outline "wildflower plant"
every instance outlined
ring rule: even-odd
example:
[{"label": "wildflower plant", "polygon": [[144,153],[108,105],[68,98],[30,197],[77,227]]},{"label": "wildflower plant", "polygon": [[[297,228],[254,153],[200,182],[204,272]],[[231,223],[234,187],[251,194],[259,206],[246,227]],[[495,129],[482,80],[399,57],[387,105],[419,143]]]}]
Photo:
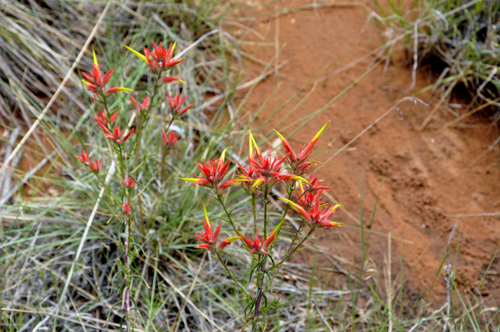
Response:
[{"label": "wildflower plant", "polygon": [[[112,108],[114,94],[122,92],[135,92],[130,88],[109,86],[114,70],[110,69],[104,76],[94,51],[93,56],[93,67],[89,73],[83,73],[84,78],[82,81],[92,98],[95,115],[95,131],[106,139],[109,153],[105,158],[100,157],[92,159],[86,150],[74,155],[82,165],[82,171],[93,174],[100,185],[105,188],[105,192],[115,209],[114,219],[121,221],[120,227],[124,236],[120,244],[123,255],[119,264],[123,274],[122,299],[119,303],[125,312],[124,318],[127,331],[133,331],[135,324],[131,314],[132,309],[137,307],[133,302],[133,280],[142,280],[141,275],[133,270],[134,259],[138,251],[132,236],[134,227],[140,226],[144,236],[146,231],[141,202],[141,187],[152,179],[140,178],[139,164],[143,154],[151,151],[141,151],[140,139],[152,113],[165,112],[164,117],[168,123],[156,137],[157,144],[152,144],[151,149],[157,149],[162,158],[160,168],[162,175],[165,171],[164,162],[180,136],[170,130],[171,124],[195,104],[185,105],[187,97],[180,94],[174,97],[166,91],[166,84],[185,84],[180,78],[169,76],[170,70],[184,60],[174,58],[175,43],[166,48],[161,43],[157,44],[153,41],[153,50],[144,47],[144,55],[126,46],[125,47],[146,63],[152,73],[153,81],[137,95],[139,102],[131,95],[130,111]],[[102,175],[114,167],[116,171],[115,183],[108,183]],[[164,191],[168,188],[167,177],[163,176],[164,181],[159,188]],[[106,164],[103,160],[111,161]]]},{"label": "wildflower plant", "polygon": [[[273,156],[269,147],[265,153],[260,150],[251,132],[249,132],[249,152],[246,166],[237,161],[236,177],[229,179],[225,177],[232,162],[225,159],[225,149],[218,159],[196,163],[200,171],[200,175],[194,174],[195,178],[182,178],[178,180],[191,182],[193,186],[202,186],[207,188],[225,212],[225,219],[220,221],[217,227],[212,224],[204,204],[203,231],[194,235],[201,243],[196,248],[208,251],[220,262],[226,272],[246,299],[244,330],[246,326],[251,325],[252,331],[265,331],[267,324],[266,313],[279,303],[279,296],[272,293],[272,285],[282,266],[293,254],[303,249],[303,245],[315,232],[328,228],[338,227],[343,224],[332,220],[333,216],[342,205],[329,206],[321,197],[322,192],[332,188],[322,185],[322,181],[313,173],[307,176],[317,162],[308,160],[315,144],[326,127],[327,122],[304,148],[300,147],[298,153],[293,150],[288,142],[277,130],[286,154],[280,157]],[[232,215],[231,207],[227,206],[223,197],[231,186],[241,186],[249,199],[253,216],[253,226],[236,222]],[[230,257],[222,257],[224,248],[235,242],[240,242],[242,246],[251,256],[252,263],[249,269],[249,279],[243,281],[241,276],[235,276],[227,262]],[[302,220],[298,228],[294,230],[285,256],[280,259],[273,249],[283,236],[282,228],[288,215],[292,213],[293,208]],[[286,192],[285,197],[279,198],[285,205],[279,217],[273,217],[270,213],[271,195],[280,188],[284,188]],[[234,235],[222,240],[219,238],[222,228]],[[248,235],[245,229],[253,229],[253,236]]]}]

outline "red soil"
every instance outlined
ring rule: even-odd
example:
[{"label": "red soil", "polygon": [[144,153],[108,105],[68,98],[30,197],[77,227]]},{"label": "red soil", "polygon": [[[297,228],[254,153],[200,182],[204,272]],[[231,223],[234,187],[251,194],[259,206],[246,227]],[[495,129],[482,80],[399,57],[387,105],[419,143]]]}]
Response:
[{"label": "red soil", "polygon": [[[443,126],[456,118],[441,107],[423,131],[419,128],[433,108],[403,100],[398,109],[391,112],[342,152],[322,166],[318,173],[333,188],[330,192],[353,216],[341,211],[338,218],[348,226],[323,232],[316,243],[330,249],[331,254],[360,262],[359,204],[360,182],[362,182],[363,215],[368,225],[381,186],[379,203],[371,229],[384,235],[371,234],[368,254],[381,278],[384,259],[388,253],[388,233],[392,239],[392,274],[394,278],[400,269],[402,257],[410,291],[428,293],[444,256],[452,228],[460,219],[459,230],[452,240],[451,251],[455,253],[459,239],[456,272],[462,286],[470,290],[478,285],[489,263],[500,246],[500,216],[456,217],[451,215],[500,211],[500,187],[499,150],[496,146],[477,161],[499,135],[497,128],[469,116],[467,128]],[[264,36],[264,41],[250,34],[248,41],[265,42],[256,53],[257,58],[269,63],[276,55],[275,40],[280,44],[279,62],[291,61],[274,75],[256,86],[245,106],[250,113],[257,111],[279,85],[279,89],[257,118],[261,124],[316,74],[320,72],[296,97],[265,125],[265,133],[276,126],[278,121],[283,120],[276,128],[286,137],[305,121],[293,122],[320,109],[365,72],[375,57],[369,56],[347,68],[343,66],[364,56],[382,44],[381,33],[372,21],[362,32],[370,6],[354,3],[299,11],[270,18],[261,18],[251,27]],[[304,144],[330,119],[330,124],[321,137],[314,159],[324,162],[403,98],[411,95],[433,82],[430,74],[417,72],[415,88],[408,92],[412,82],[412,69],[405,65],[403,51],[393,55],[386,71],[382,62],[330,106],[323,111],[291,138],[292,146]],[[500,259],[497,255],[481,289],[483,294],[499,294]],[[442,272],[436,281],[433,298],[440,302],[445,292]],[[247,77],[255,77],[264,68],[254,62],[246,73]],[[283,117],[309,93],[309,97],[291,116]],[[312,261],[310,252],[304,251],[298,259]],[[331,266],[327,260],[317,256],[322,266]],[[298,4],[289,2],[286,6],[293,9]],[[430,95],[419,95],[426,102]]]}]

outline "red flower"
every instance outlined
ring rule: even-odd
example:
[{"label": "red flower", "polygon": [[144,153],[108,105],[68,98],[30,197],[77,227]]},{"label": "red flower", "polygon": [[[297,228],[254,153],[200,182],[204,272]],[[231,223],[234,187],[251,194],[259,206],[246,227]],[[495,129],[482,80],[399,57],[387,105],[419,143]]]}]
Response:
[{"label": "red flower", "polygon": [[171,130],[168,136],[167,136],[163,128],[162,129],[162,140],[164,145],[169,145],[167,146],[172,147],[178,139],[179,137],[179,135],[177,135],[172,131]]},{"label": "red flower", "polygon": [[225,164],[224,159],[226,149],[222,153],[220,158],[209,161],[207,164],[204,159],[202,163],[195,162],[200,169],[202,176],[193,175],[197,178],[179,178],[179,180],[191,182],[193,186],[198,185],[209,187],[215,189],[217,193],[226,189],[231,185],[235,183],[241,182],[243,180],[237,179],[231,180],[221,183],[227,172],[230,163],[229,159]]},{"label": "red flower", "polygon": [[321,201],[319,197],[323,191],[331,189],[331,187],[323,186],[319,184],[325,180],[318,180],[314,173],[312,173],[309,180],[309,184],[305,184],[299,181],[299,189],[300,195],[296,195],[297,202],[303,207],[307,209],[311,207],[313,202],[320,200],[320,206],[325,202]]},{"label": "red flower", "polygon": [[[107,116],[105,112],[105,109],[103,108],[98,116],[94,117],[94,118],[98,125],[102,128],[107,128],[108,122]],[[109,123],[112,124],[115,122],[119,111],[118,110],[114,113],[113,113],[109,119]]]},{"label": "red flower", "polygon": [[264,236],[259,240],[259,230],[257,230],[252,242],[237,230],[237,234],[241,237],[242,241],[246,244],[249,249],[249,253],[254,254],[265,254],[269,255],[271,253],[266,251],[270,245],[275,239],[277,233],[281,227],[283,219],[278,226],[272,231],[264,242]]},{"label": "red flower", "polygon": [[91,159],[88,154],[87,149],[86,149],[84,153],[82,150],[81,156],[74,154],[75,157],[80,160],[80,162],[84,164],[85,165],[89,165],[91,161]]},{"label": "red flower", "polygon": [[101,91],[104,87],[109,81],[113,72],[113,69],[110,70],[103,76],[98,64],[94,62],[93,66],[93,70],[91,70],[89,74],[82,72],[83,76],[88,80],[81,80],[86,86],[88,91],[97,92]]},{"label": "red flower", "polygon": [[138,106],[136,100],[132,97],[130,97],[131,100],[133,104],[135,109],[139,111],[149,110],[150,100],[148,96],[145,96],[142,103]]},{"label": "red flower", "polygon": [[130,203],[123,203],[122,205],[123,211],[126,215],[130,215],[132,212],[131,206]]},{"label": "red flower", "polygon": [[134,188],[136,184],[136,182],[132,179],[131,175],[128,180],[126,180],[122,178],[122,181],[127,188],[130,189]]},{"label": "red flower", "polygon": [[102,160],[100,159],[95,162],[95,164],[89,157],[90,168],[85,168],[83,169],[88,170],[95,173],[99,173],[99,172],[102,168]]},{"label": "red flower", "polygon": [[214,233],[212,229],[212,226],[210,221],[204,204],[202,203],[204,211],[204,219],[203,224],[205,231],[204,233],[202,232],[194,234],[203,244],[197,246],[194,248],[208,250],[212,249],[216,245],[222,222],[219,225]]},{"label": "red flower", "polygon": [[319,185],[325,180],[320,180],[315,176],[315,172],[310,175],[309,184],[304,185],[307,191],[312,192],[322,192],[322,191],[331,189],[331,187]]},{"label": "red flower", "polygon": [[273,158],[270,152],[270,145],[268,149],[267,157],[264,157],[261,153],[256,146],[256,158],[251,155],[248,156],[249,163],[253,168],[260,176],[263,180],[263,182],[268,184],[272,186],[280,181],[287,179],[292,179],[297,177],[291,174],[282,173],[281,167],[287,156],[277,159]]},{"label": "red flower", "polygon": [[281,140],[283,146],[287,152],[288,159],[292,167],[297,174],[297,175],[301,175],[309,171],[312,166],[315,162],[307,162],[306,160],[312,152],[312,149],[322,133],[330,121],[328,121],[312,139],[304,148],[303,151],[301,145],[299,148],[299,152],[300,153],[296,154],[291,147],[288,142],[279,132],[275,131]]},{"label": "red flower", "polygon": [[176,97],[172,97],[170,93],[167,97],[170,105],[174,113],[181,115],[194,106],[194,103],[193,103],[182,109],[181,108],[182,105],[186,99],[185,95],[182,99],[179,93]]},{"label": "red flower", "polygon": [[103,92],[104,87],[109,81],[113,73],[113,69],[109,70],[103,77],[94,51],[93,52],[93,60],[94,58],[93,69],[88,73],[82,72],[83,76],[87,79],[81,80],[86,86],[88,91],[96,93],[104,93],[105,96],[120,91],[134,91],[128,88],[118,87],[110,88]]},{"label": "red flower", "polygon": [[104,127],[99,123],[104,132],[104,137],[108,138],[115,142],[115,143],[120,144],[126,142],[132,133],[134,132],[135,128],[132,128],[122,139],[123,132],[118,126],[114,128],[114,129],[112,133],[108,128]]},{"label": "red flower", "polygon": [[323,205],[318,193],[315,195],[313,200],[306,206],[300,205],[289,200],[284,198],[278,198],[284,201],[291,205],[297,212],[301,214],[308,223],[312,226],[318,226],[324,228],[328,228],[343,225],[343,223],[339,223],[328,220],[329,217],[336,213],[339,207],[345,207],[342,205],[338,204],[330,208],[326,207],[322,208]]},{"label": "red flower", "polygon": [[171,68],[184,60],[184,59],[177,60],[173,59],[173,55],[175,47],[175,43],[171,43],[168,49],[162,47],[161,41],[158,45],[153,41],[154,50],[149,50],[144,46],[144,55],[143,55],[127,46],[125,46],[128,50],[132,52],[143,61],[153,70],[153,72],[157,73],[165,69]]}]

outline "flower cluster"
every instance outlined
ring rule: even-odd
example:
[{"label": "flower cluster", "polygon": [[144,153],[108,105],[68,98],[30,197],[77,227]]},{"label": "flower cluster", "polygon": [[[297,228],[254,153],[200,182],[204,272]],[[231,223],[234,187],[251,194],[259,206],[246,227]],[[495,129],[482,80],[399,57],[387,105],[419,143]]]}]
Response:
[{"label": "flower cluster", "polygon": [[[254,202],[260,196],[264,196],[264,204],[267,204],[267,196],[277,184],[283,183],[289,194],[289,198],[279,198],[297,211],[306,223],[311,231],[321,228],[330,228],[342,225],[343,224],[329,219],[336,213],[338,208],[343,206],[339,204],[331,207],[327,207],[321,197],[322,192],[332,188],[322,185],[323,180],[318,179],[315,173],[310,174],[308,181],[301,176],[306,173],[314,166],[315,162],[307,161],[316,142],[328,124],[327,122],[321,129],[303,149],[299,146],[299,153],[295,153],[286,139],[276,131],[287,154],[279,158],[274,158],[269,147],[266,154],[262,153],[253,136],[249,131],[249,147],[248,162],[245,167],[238,161],[237,175],[234,179],[224,180],[230,165],[230,160],[225,161],[225,149],[220,158],[195,164],[200,168],[200,175],[194,174],[195,178],[180,178],[180,180],[191,182],[193,186],[200,185],[212,189],[222,204],[220,197],[230,186],[239,183]],[[265,234],[259,238],[259,229],[255,228],[255,234],[252,241],[244,236],[231,221],[231,225],[242,242],[251,254],[264,255],[269,255],[268,248],[276,239],[284,219],[282,219],[277,227],[269,235]],[[216,232],[212,234],[211,226],[206,215],[204,224],[205,230],[204,236],[196,235],[204,244],[196,247],[209,250],[214,248],[221,225],[217,228]],[[294,201],[292,199],[294,191],[296,192]]]},{"label": "flower cluster", "polygon": [[210,250],[215,248],[222,249],[234,241],[241,238],[235,235],[235,237],[231,237],[217,244],[219,234],[222,224],[221,222],[215,231],[213,233],[212,225],[209,219],[207,211],[205,206],[203,203],[204,216],[204,220],[203,225],[206,232],[201,232],[194,235],[203,243],[194,248]]},{"label": "flower cluster", "polygon": [[[143,152],[140,146],[141,135],[150,119],[151,110],[162,110],[162,100],[169,100],[165,118],[168,125],[161,129],[161,135],[156,136],[157,142],[161,140],[163,144],[152,145],[147,152],[156,147],[162,156],[161,163],[159,167],[162,191],[168,184],[168,177],[165,173],[165,159],[180,137],[170,130],[172,123],[193,107],[194,103],[185,105],[188,96],[179,94],[173,97],[164,86],[167,84],[182,84],[187,87],[184,81],[177,77],[169,76],[169,70],[184,60],[174,58],[175,44],[171,44],[168,48],[163,47],[161,42],[157,44],[153,40],[153,50],[144,47],[144,55],[127,46],[125,47],[147,64],[153,73],[152,80],[153,84],[146,89],[141,100],[138,96],[130,97],[133,108],[130,113],[123,109],[111,111],[108,105],[115,105],[117,100],[111,100],[113,94],[119,92],[133,92],[133,89],[112,86],[114,70],[112,69],[103,74],[94,51],[92,69],[87,73],[83,73],[83,83],[95,102],[95,113],[94,120],[99,133],[105,138],[110,149],[108,160],[113,160],[117,172],[120,176],[121,182],[119,186],[107,185],[101,176],[102,160],[93,161],[86,150],[74,155],[85,167],[83,169],[89,171],[97,177],[99,184],[107,188],[106,193],[118,213],[112,215],[120,215],[126,236],[120,245],[124,252],[122,265],[124,272],[123,300],[125,304],[127,331],[131,329],[130,313],[131,307],[130,291],[132,286],[133,271],[132,267],[134,257],[132,229],[135,224],[134,220],[138,220],[145,236],[146,231],[141,204],[140,196],[142,192],[138,192],[135,198],[133,194],[137,184],[132,175],[141,173],[144,178],[148,172],[142,172],[140,161]],[[197,235],[204,244],[199,248],[210,248],[215,245],[219,248],[223,248],[240,237],[233,237],[217,243],[220,225],[214,233],[205,210],[205,233]],[[133,215],[136,210],[140,212],[140,218]],[[227,170],[228,165],[221,172],[222,178]]]},{"label": "flower cluster", "polygon": [[[245,310],[247,322],[252,321],[252,330],[259,330],[259,312],[269,310],[269,307],[278,302],[278,297],[269,305],[266,295],[281,265],[303,246],[304,242],[317,230],[339,226],[343,224],[330,219],[342,205],[339,204],[329,207],[321,197],[323,192],[331,188],[322,184],[324,181],[318,178],[315,173],[310,174],[308,180],[303,176],[318,162],[308,160],[317,141],[328,124],[327,122],[304,148],[300,147],[297,154],[289,143],[280,133],[276,132],[281,141],[286,154],[280,157],[274,157],[269,145],[266,153],[261,152],[253,135],[249,131],[249,151],[246,166],[237,160],[234,179],[225,179],[232,164],[230,160],[225,161],[225,149],[219,158],[196,163],[201,173],[193,178],[180,178],[179,180],[191,182],[193,186],[199,185],[210,189],[226,214],[224,221],[231,226],[234,236],[218,243],[218,237],[225,223],[221,222],[214,232],[204,204],[203,205],[205,218],[203,222],[204,231],[194,235],[201,243],[194,248],[212,252],[238,287],[247,297],[248,305]],[[255,278],[255,293],[253,297],[236,279],[220,255],[225,246],[239,239],[242,245],[253,257],[249,275]],[[222,195],[234,184],[240,184],[250,199],[253,211],[253,223],[254,235],[250,238],[244,235],[250,225],[236,223],[233,217],[234,210],[228,209]],[[293,208],[303,221],[292,237],[285,257],[280,261],[273,254],[273,249],[278,241],[281,229],[289,211]],[[288,197],[279,197],[286,205],[281,216],[275,220],[277,226],[268,234],[268,226],[274,218],[268,213],[271,195],[276,195],[276,191],[285,188]],[[172,109],[178,109],[177,103],[180,98],[169,99]],[[264,297],[267,304],[261,309],[261,302]],[[266,257],[271,257],[267,262],[272,263],[270,268],[266,262]],[[164,143],[168,138],[163,131]],[[258,224],[264,226],[259,229]],[[260,327],[265,326],[264,322]]]}]

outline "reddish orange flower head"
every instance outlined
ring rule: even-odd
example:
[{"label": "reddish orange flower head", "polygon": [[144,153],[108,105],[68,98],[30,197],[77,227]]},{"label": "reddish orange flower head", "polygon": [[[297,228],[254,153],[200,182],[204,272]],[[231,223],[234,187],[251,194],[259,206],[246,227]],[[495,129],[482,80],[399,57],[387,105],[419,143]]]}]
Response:
[{"label": "reddish orange flower head", "polygon": [[212,225],[209,219],[204,203],[202,203],[204,211],[204,219],[203,224],[205,232],[196,233],[195,235],[202,243],[194,248],[201,249],[210,250],[216,246],[218,237],[222,223],[218,226],[215,232],[213,232]]},{"label": "reddish orange flower head", "polygon": [[126,180],[122,178],[122,182],[123,182],[126,188],[130,189],[134,188],[136,184],[135,180],[130,176],[128,180]]},{"label": "reddish orange flower head", "polygon": [[162,129],[162,140],[163,144],[169,146],[167,147],[172,147],[179,138],[179,135],[176,135],[172,130],[167,136],[163,128]]},{"label": "reddish orange flower head", "polygon": [[338,204],[330,208],[326,207],[322,208],[323,205],[318,193],[314,197],[312,201],[306,206],[301,205],[284,198],[278,198],[284,201],[291,205],[298,213],[300,213],[309,224],[311,226],[318,226],[324,228],[328,228],[343,225],[342,223],[333,222],[327,219],[337,212],[337,208],[345,206]]},{"label": "reddish orange flower head", "polygon": [[130,97],[131,100],[134,106],[134,108],[140,112],[143,111],[148,110],[150,105],[150,100],[149,96],[145,96],[142,103],[139,105],[138,106],[136,100],[132,97]]},{"label": "reddish orange flower head", "polygon": [[158,45],[152,40],[153,46],[153,50],[149,50],[144,46],[144,55],[148,66],[153,72],[157,73],[164,70],[169,69],[173,67],[184,60],[184,59],[177,60],[173,59],[174,51],[175,47],[175,43],[171,43],[168,49],[162,47],[162,41]]},{"label": "reddish orange flower head", "polygon": [[74,154],[75,157],[80,160],[81,163],[85,165],[90,165],[91,159],[88,154],[87,149],[84,151],[82,151],[81,156]]},{"label": "reddish orange flower head", "polygon": [[192,103],[186,107],[182,108],[182,105],[186,99],[185,95],[182,99],[180,94],[179,94],[175,97],[174,97],[169,93],[168,97],[169,104],[172,110],[175,114],[181,115],[194,106],[194,103]]},{"label": "reddish orange flower head", "polygon": [[124,203],[123,202],[122,207],[124,214],[129,215],[133,212],[132,211],[130,203]]}]

